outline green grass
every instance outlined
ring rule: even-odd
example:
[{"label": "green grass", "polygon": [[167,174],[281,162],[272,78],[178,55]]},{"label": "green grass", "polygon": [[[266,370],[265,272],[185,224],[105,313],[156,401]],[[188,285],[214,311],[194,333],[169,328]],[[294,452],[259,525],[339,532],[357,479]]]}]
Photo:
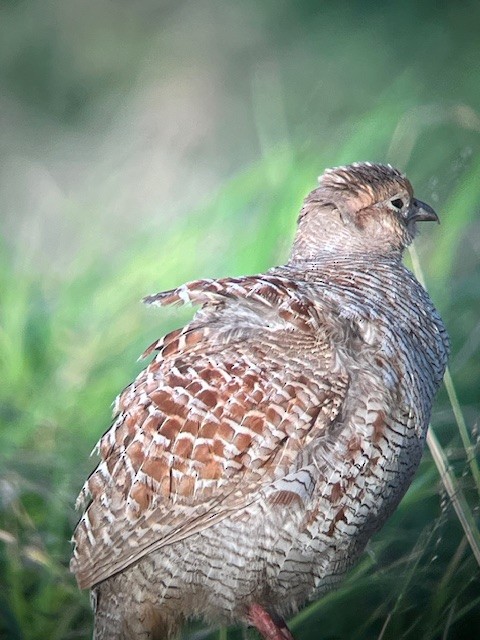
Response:
[{"label": "green grass", "polygon": [[[177,311],[147,309],[139,302],[143,296],[195,278],[256,273],[285,260],[302,200],[325,167],[358,160],[391,161],[407,172],[420,198],[435,206],[441,218],[441,227],[425,225],[408,260],[423,277],[453,340],[449,375],[435,402],[429,446],[412,486],[400,506],[338,589],[308,606],[289,622],[298,640],[475,640],[480,628],[479,530],[480,298],[480,136],[478,65],[478,3],[467,1],[460,11],[453,3],[384,3],[381,9],[360,0],[340,3],[240,3],[229,1],[111,3],[105,0],[76,4],[58,0],[3,3],[0,23],[2,140],[0,274],[0,637],[12,640],[70,640],[90,637],[92,625],[88,594],[79,592],[68,568],[71,535],[78,516],[73,507],[79,489],[95,462],[88,454],[111,420],[111,401],[143,366],[136,359],[149,343],[189,317]],[[194,624],[184,638],[241,639],[241,629],[203,631]]]}]

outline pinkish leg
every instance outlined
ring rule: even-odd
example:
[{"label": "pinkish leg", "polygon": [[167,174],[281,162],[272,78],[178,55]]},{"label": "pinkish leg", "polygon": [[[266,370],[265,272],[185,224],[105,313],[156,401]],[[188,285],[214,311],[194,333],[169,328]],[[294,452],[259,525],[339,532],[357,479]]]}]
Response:
[{"label": "pinkish leg", "polygon": [[289,630],[285,622],[282,618],[276,617],[274,621],[272,617],[263,607],[257,604],[252,604],[249,609],[248,614],[249,623],[256,628],[265,640],[294,640],[293,636]]}]

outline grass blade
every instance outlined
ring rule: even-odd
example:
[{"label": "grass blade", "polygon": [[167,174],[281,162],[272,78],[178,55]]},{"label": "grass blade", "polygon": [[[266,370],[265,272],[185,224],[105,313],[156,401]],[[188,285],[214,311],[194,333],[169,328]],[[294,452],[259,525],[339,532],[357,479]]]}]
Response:
[{"label": "grass blade", "polygon": [[443,484],[451,501],[460,522],[463,528],[477,562],[480,567],[480,533],[477,527],[473,514],[449,464],[448,460],[431,426],[427,434],[427,443],[438,470]]}]

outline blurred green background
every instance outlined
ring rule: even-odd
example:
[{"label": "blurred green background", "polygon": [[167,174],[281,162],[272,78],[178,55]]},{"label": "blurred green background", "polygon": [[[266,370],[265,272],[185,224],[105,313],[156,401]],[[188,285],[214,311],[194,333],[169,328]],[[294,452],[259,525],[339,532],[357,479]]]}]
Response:
[{"label": "blurred green background", "polygon": [[[407,172],[420,198],[432,204],[441,216],[442,226],[425,228],[416,244],[428,286],[452,337],[451,374],[460,405],[453,407],[444,389],[439,395],[431,421],[478,525],[480,488],[477,473],[480,358],[480,3],[326,1],[150,0],[2,0],[0,8],[0,637],[17,640],[89,638],[92,624],[87,594],[79,592],[68,570],[71,535],[77,516],[72,505],[84,479],[95,463],[88,455],[110,421],[112,400],[143,365],[135,359],[150,342],[185,319],[180,313],[145,309],[138,301],[142,296],[199,277],[254,273],[285,260],[301,201],[325,167],[358,160],[391,162]],[[290,624],[299,640],[474,639],[480,630],[480,584],[478,567],[428,451],[415,481],[398,510],[339,590],[305,609]],[[241,638],[239,629],[203,631],[197,624],[184,637]],[[465,449],[457,426],[463,414],[473,447]]]}]

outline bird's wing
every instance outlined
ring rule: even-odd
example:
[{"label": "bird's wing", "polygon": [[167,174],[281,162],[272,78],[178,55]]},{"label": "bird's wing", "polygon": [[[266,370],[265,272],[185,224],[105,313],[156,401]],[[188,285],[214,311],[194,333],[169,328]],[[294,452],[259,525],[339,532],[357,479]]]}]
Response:
[{"label": "bird's wing", "polygon": [[323,328],[320,312],[286,278],[270,276],[195,282],[147,299],[149,303],[166,304],[186,302],[203,305],[189,325],[166,336],[149,350],[158,352],[153,361],[118,398],[115,423],[99,442],[101,462],[85,484],[83,495],[91,500],[76,528],[72,568],[82,589],[89,587],[117,573],[151,551],[204,529],[262,497],[262,490],[289,473],[298,454],[312,439],[322,435],[341,410],[349,380],[336,359],[331,334]]}]

